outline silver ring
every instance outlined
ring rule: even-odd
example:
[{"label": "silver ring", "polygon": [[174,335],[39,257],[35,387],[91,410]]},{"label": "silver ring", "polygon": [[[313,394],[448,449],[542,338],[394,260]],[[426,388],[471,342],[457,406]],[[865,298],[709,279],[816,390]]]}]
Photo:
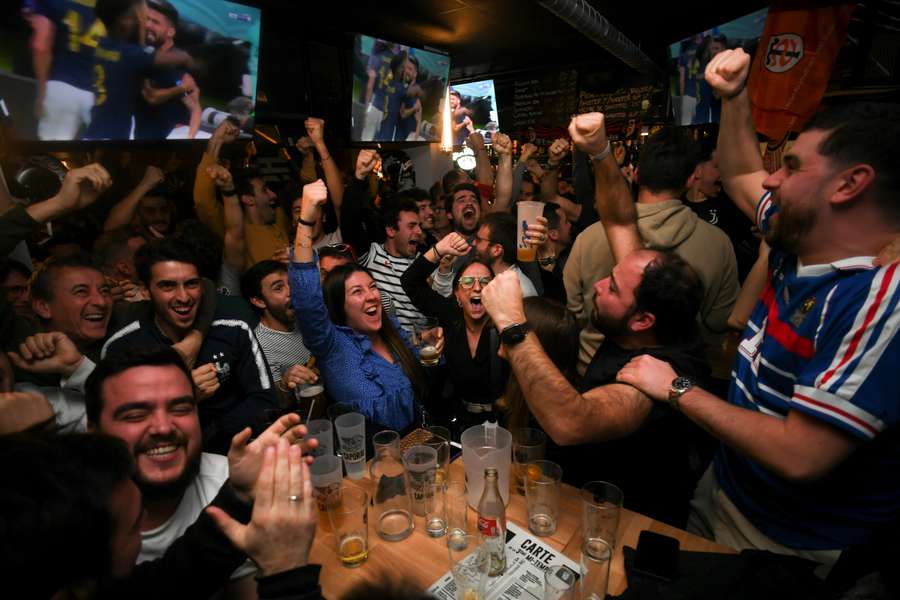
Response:
[{"label": "silver ring", "polygon": [[288,497],[289,502],[294,503],[299,502],[301,499],[299,495],[292,495]]}]

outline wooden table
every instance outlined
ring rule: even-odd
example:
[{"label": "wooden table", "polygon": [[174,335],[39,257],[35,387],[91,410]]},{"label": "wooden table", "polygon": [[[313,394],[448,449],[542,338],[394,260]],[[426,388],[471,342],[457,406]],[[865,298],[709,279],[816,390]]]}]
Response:
[{"label": "wooden table", "polygon": [[[354,568],[343,567],[337,555],[335,538],[325,517],[321,519],[311,553],[310,562],[322,565],[320,582],[325,598],[338,599],[361,582],[383,583],[387,581],[401,582],[424,591],[450,569],[445,537],[431,538],[426,534],[423,517],[415,517],[415,529],[409,537],[399,542],[387,542],[378,537],[372,522],[370,512],[369,533],[369,558],[362,566]],[[617,537],[618,542],[610,572],[609,593],[615,595],[622,593],[627,586],[621,548],[626,545],[635,547],[641,530],[650,530],[678,539],[682,550],[733,553],[733,549],[702,538],[623,508],[621,515]],[[557,532],[541,539],[576,562],[580,562],[581,540],[581,501],[577,489],[563,483]],[[508,519],[527,530],[527,515],[524,498],[512,489],[506,515]],[[464,469],[460,459],[451,464],[450,475],[452,481],[464,481]],[[343,483],[360,487],[372,495],[373,483],[368,477],[358,480],[345,479]],[[468,515],[471,531],[475,531],[475,511],[469,508]]]}]

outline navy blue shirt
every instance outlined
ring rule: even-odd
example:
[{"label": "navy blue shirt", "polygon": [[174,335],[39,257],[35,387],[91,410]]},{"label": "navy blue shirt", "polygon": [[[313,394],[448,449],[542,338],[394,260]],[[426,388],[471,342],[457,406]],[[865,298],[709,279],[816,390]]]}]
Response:
[{"label": "navy blue shirt", "polygon": [[[135,139],[165,139],[176,126],[189,124],[190,118],[190,112],[183,102],[181,94],[165,102],[154,106],[141,99],[138,103],[135,115]],[[164,89],[179,86],[185,71],[179,69],[156,67],[148,77],[151,87],[158,89]]]},{"label": "navy blue shirt", "polygon": [[49,19],[55,26],[52,62],[48,80],[64,82],[83,90],[92,90],[94,50],[100,40],[106,36],[106,30],[103,24],[94,14],[95,0],[31,0],[26,4],[32,11]]},{"label": "navy blue shirt", "polygon": [[95,94],[95,104],[92,110],[91,122],[85,137],[89,139],[128,139],[131,132],[132,120],[141,92],[143,78],[150,72],[154,65],[154,54],[137,45],[107,38],[101,41],[95,51],[93,90]]}]

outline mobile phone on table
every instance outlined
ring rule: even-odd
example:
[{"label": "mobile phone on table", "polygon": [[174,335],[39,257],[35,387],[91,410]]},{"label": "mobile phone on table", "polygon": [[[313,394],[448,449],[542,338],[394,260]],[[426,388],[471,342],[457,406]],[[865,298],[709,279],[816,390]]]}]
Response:
[{"label": "mobile phone on table", "polygon": [[634,572],[664,581],[671,581],[677,577],[678,571],[679,541],[672,537],[646,530],[640,531],[634,562]]}]

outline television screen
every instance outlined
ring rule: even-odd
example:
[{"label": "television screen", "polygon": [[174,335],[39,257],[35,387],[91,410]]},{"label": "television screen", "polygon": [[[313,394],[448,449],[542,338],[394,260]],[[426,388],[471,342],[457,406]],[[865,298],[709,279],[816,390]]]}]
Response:
[{"label": "television screen", "polygon": [[[139,140],[207,138],[219,123],[230,117],[246,131],[251,129],[255,103],[261,10],[225,0],[148,0],[146,5],[131,5],[103,0],[23,0],[20,16],[26,23],[27,36],[18,36],[14,47],[0,45],[0,78],[0,95],[17,136],[22,139],[59,140]],[[24,50],[31,60],[20,60]]]},{"label": "television screen", "polygon": [[450,64],[450,56],[437,52],[424,50],[358,34],[355,38],[353,62],[353,99],[351,137],[353,141],[440,141],[440,116],[441,102],[448,84]]},{"label": "television screen", "polygon": [[687,125],[719,122],[721,103],[720,99],[714,96],[704,77],[705,68],[714,55],[726,49],[741,47],[752,54],[764,29],[768,7],[670,45],[670,63],[671,77],[670,88],[675,121],[679,125]]},{"label": "television screen", "polygon": [[499,127],[497,106],[493,80],[480,81],[451,85],[451,109],[454,113],[454,120],[457,125],[463,125],[454,131],[454,145],[458,146],[463,144],[469,133],[478,132],[484,137],[486,143],[491,143],[493,134],[498,131]]}]

